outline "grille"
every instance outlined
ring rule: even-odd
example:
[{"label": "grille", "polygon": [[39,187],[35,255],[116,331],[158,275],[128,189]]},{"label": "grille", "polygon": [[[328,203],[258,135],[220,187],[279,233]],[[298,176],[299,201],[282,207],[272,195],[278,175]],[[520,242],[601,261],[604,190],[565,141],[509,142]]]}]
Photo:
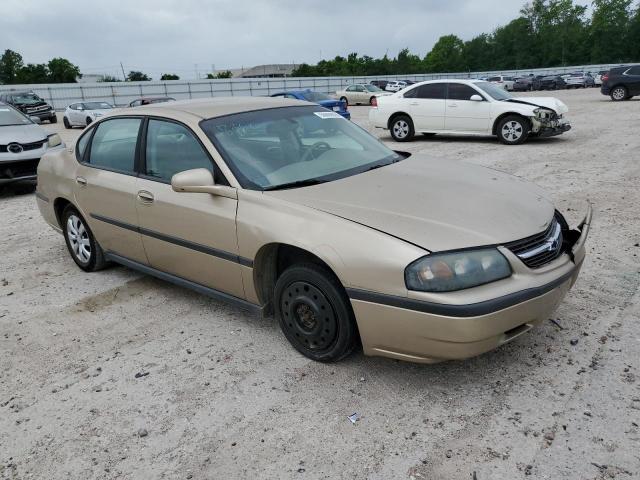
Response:
[{"label": "grille", "polygon": [[27,159],[29,160],[24,160],[8,162],[0,162],[0,179],[9,179],[18,178],[26,176],[36,175],[38,164],[40,159]]},{"label": "grille", "polygon": [[[22,151],[28,151],[37,150],[41,148],[47,141],[48,140],[43,140],[41,141],[24,144],[20,144],[22,147]],[[8,145],[0,145],[0,153],[4,153],[8,152]]]},{"label": "grille", "polygon": [[563,238],[562,229],[561,225],[555,216],[551,223],[544,232],[516,241],[505,244],[505,247],[519,257],[522,262],[530,268],[538,268],[556,259],[562,254]]}]

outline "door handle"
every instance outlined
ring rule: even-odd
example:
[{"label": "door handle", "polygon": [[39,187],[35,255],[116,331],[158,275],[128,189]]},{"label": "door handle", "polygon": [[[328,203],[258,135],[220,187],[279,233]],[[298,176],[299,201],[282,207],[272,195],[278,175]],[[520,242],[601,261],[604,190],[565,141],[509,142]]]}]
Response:
[{"label": "door handle", "polygon": [[87,181],[84,177],[78,176],[76,178],[76,182],[82,186],[86,186],[87,185]]},{"label": "door handle", "polygon": [[155,200],[153,194],[147,191],[142,190],[140,191],[139,191],[137,196],[142,203],[151,203]]},{"label": "door handle", "polygon": [[449,104],[448,107],[455,108],[457,108],[457,104]]}]

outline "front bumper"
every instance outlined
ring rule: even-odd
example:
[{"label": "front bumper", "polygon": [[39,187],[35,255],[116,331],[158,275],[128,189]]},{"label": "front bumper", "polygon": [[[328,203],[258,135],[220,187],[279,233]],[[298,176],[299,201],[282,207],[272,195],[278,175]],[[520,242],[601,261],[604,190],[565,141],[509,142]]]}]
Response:
[{"label": "front bumper", "polygon": [[48,148],[45,141],[45,146],[37,150],[25,151],[18,154],[8,153],[0,153],[0,184],[2,186],[13,183],[35,183],[37,179],[37,168],[41,157],[48,152],[54,152],[65,148],[64,141],[62,144],[52,148]]},{"label": "front bumper", "polygon": [[[469,358],[494,349],[518,337],[548,319],[577,279],[585,256],[585,244],[588,234],[592,215],[590,206],[586,217],[575,232],[577,238],[568,252],[557,260],[561,265],[540,276],[548,280],[542,284],[529,286],[525,289],[485,301],[464,305],[447,305],[376,294],[365,295],[352,289],[348,291],[357,322],[365,354],[380,356],[421,363],[433,363],[445,360]],[[514,273],[514,275],[526,276],[530,284],[534,275]]]},{"label": "front bumper", "polygon": [[571,125],[568,123],[563,123],[553,127],[541,127],[537,133],[539,137],[545,137],[556,136],[568,131],[571,130]]}]

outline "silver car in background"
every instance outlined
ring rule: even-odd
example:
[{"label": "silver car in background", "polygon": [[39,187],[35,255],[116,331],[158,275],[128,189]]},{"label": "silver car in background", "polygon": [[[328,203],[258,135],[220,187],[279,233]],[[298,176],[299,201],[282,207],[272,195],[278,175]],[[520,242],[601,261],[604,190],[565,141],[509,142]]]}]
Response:
[{"label": "silver car in background", "polygon": [[58,134],[49,134],[38,124],[40,120],[36,117],[28,117],[10,105],[0,102],[0,188],[8,184],[20,182],[28,182],[35,184],[38,164],[41,158],[46,152],[66,148]]},{"label": "silver car in background", "polygon": [[76,126],[85,127],[87,126],[97,119],[112,111],[115,107],[107,102],[82,102],[69,105],[64,113],[63,120],[64,126],[68,129]]}]

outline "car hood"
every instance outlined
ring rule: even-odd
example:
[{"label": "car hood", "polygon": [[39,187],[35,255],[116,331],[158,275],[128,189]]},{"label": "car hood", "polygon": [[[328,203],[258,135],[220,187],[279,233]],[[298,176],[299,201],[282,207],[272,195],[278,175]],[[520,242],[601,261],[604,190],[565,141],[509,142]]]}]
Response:
[{"label": "car hood", "polygon": [[415,155],[398,163],[332,182],[304,188],[265,192],[265,194],[338,216],[399,238],[430,251],[440,251],[478,246],[499,244],[524,238],[544,231],[553,217],[555,207],[538,187],[521,179],[502,172],[457,161],[434,159],[424,155]]},{"label": "car hood", "polygon": [[5,145],[15,142],[23,144],[45,140],[47,136],[46,132],[38,125],[34,124],[26,124],[28,125],[0,126],[0,144]]},{"label": "car hood", "polygon": [[98,109],[94,110],[84,110],[84,113],[92,114],[96,115],[94,114],[106,115],[113,112],[115,110],[113,109]]},{"label": "car hood", "polygon": [[559,114],[563,114],[568,112],[568,108],[566,104],[554,97],[522,97],[518,96],[513,98],[513,103],[524,102],[528,104],[536,106],[549,108],[553,110]]}]

